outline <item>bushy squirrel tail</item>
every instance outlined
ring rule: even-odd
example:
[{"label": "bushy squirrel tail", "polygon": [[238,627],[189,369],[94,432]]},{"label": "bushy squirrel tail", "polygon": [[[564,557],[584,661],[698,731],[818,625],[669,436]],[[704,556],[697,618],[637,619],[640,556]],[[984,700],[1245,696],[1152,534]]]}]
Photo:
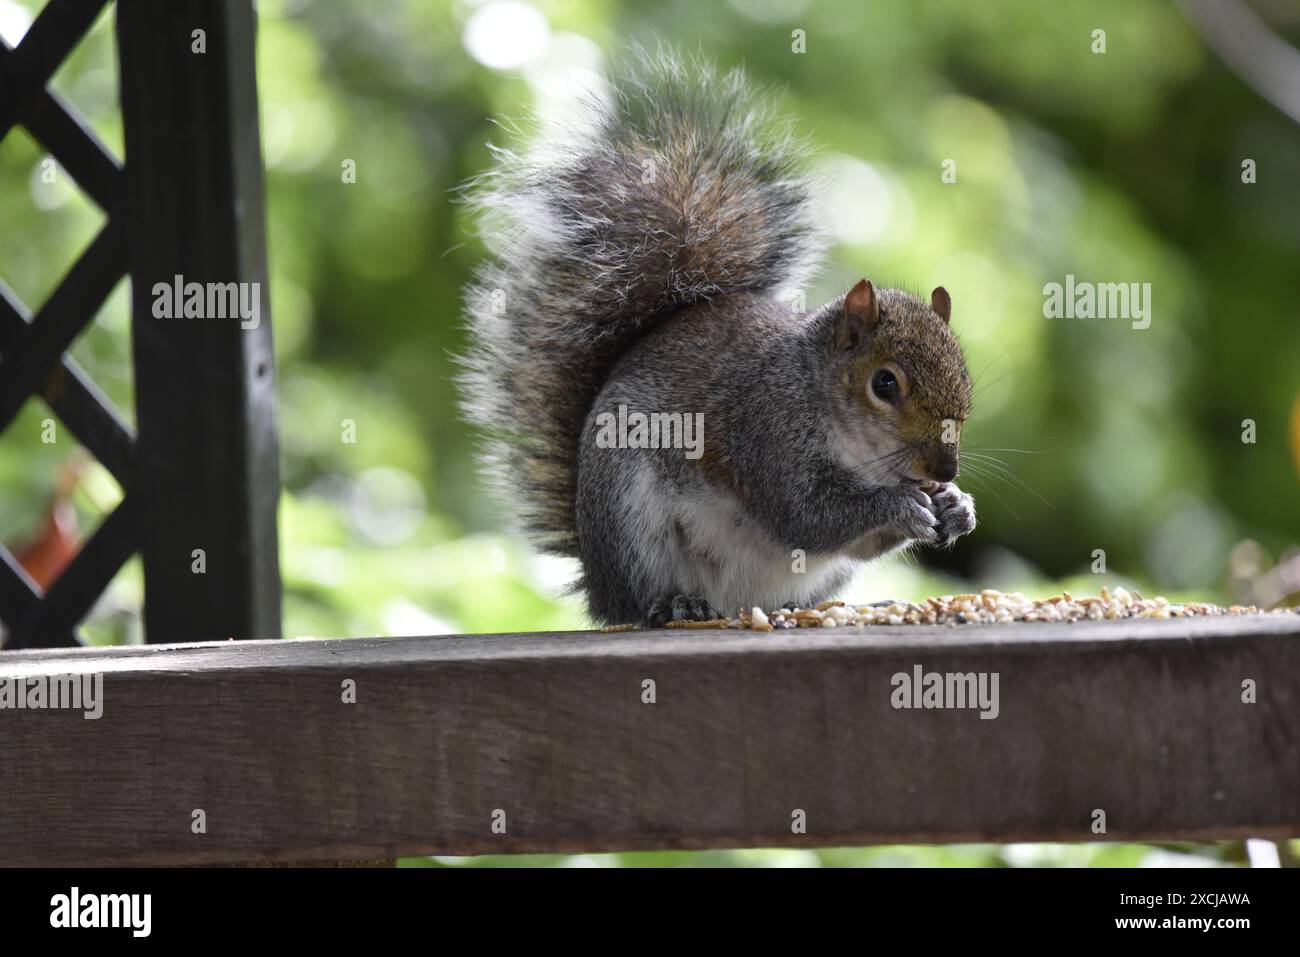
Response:
[{"label": "bushy squirrel tail", "polygon": [[806,152],[740,71],[722,72],[705,61],[637,51],[604,95],[587,99],[580,128],[524,154],[494,147],[495,164],[466,190],[493,260],[481,268],[467,291],[466,310],[471,346],[464,360],[465,415],[488,433],[485,456],[490,474],[530,537],[545,551],[576,556],[574,512],[578,447],[586,416],[614,364],[638,338],[678,308],[726,294],[793,288],[806,280],[818,253],[809,182],[800,171]]}]

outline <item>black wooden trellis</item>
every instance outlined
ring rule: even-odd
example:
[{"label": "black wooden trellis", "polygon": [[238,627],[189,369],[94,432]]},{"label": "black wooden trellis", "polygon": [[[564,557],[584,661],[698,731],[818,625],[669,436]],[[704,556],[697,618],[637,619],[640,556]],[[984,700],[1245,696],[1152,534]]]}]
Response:
[{"label": "black wooden trellis", "polygon": [[[107,216],[107,223],[35,315],[0,281],[0,431],[6,430],[29,397],[38,396],[120,483],[125,496],[45,594],[0,545],[0,618],[7,630],[6,649],[77,644],[76,627],[130,554],[140,551],[144,566],[146,635],[151,642],[280,636],[276,512],[279,491],[270,315],[267,297],[262,181],[254,61],[255,14],[250,0],[118,0],[115,11],[125,150],[121,166],[69,105],[45,85],[101,14],[108,0],[51,0],[13,50],[0,42],[0,139],[21,124]],[[131,280],[132,330],[138,436],[66,352],[124,275]],[[262,319],[257,328],[243,329],[238,319],[154,319],[153,286],[179,275],[187,282],[259,283]],[[193,571],[194,550],[204,550],[206,573]],[[196,30],[204,31],[205,52],[192,49]]]}]

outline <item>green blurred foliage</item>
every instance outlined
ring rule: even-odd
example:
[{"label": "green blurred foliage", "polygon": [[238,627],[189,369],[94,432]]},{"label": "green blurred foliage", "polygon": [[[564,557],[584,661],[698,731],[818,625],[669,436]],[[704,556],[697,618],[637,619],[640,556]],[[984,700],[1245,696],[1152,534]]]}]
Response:
[{"label": "green blurred foliage", "polygon": [[[921,846],[913,845],[866,848],[779,849],[651,852],[569,855],[524,855],[403,859],[400,867],[871,867],[1183,867],[1240,867],[1245,861],[1240,844],[1200,845],[1182,843],[1153,846],[1126,844],[1038,844]],[[1293,857],[1300,851],[1300,841],[1291,841],[1289,850]]]},{"label": "green blurred foliage", "polygon": [[[581,606],[561,589],[572,568],[531,554],[503,533],[502,513],[477,482],[473,437],[458,417],[453,355],[463,347],[459,292],[484,251],[454,190],[490,162],[486,144],[516,140],[490,119],[538,113],[562,123],[568,96],[632,42],[696,50],[772,85],[819,151],[816,165],[829,184],[825,222],[837,241],[812,300],[817,302],[863,276],[919,290],[945,284],[979,389],[965,444],[997,456],[1001,464],[968,463],[963,481],[981,503],[981,527],[951,553],[897,558],[858,581],[850,598],[915,597],[978,585],[1036,593],[1124,584],[1177,597],[1236,600],[1300,539],[1300,501],[1286,443],[1287,414],[1300,389],[1296,280],[1300,244],[1300,131],[1217,61],[1174,5],[1157,0],[930,2],[540,0],[514,7],[467,0],[261,0],[258,61],[285,488],[281,513],[286,635],[420,634],[583,627]],[[40,149],[18,128],[0,146],[0,276],[35,310],[104,220],[61,171],[44,183]],[[0,442],[0,540],[14,546],[35,534],[72,440],[40,442],[44,406],[31,402]],[[110,11],[53,80],[116,155],[123,150]],[[1071,273],[1081,280],[1152,283],[1153,323],[1144,331],[1117,320],[1045,320],[1042,287]],[[125,282],[72,351],[129,419],[133,411]],[[1014,863],[1005,848],[779,852],[770,861],[858,862]],[[139,641],[140,570],[134,562],[120,575],[87,628],[96,642]],[[85,529],[121,497],[111,477],[90,465],[75,499]],[[0,35],[17,42],[38,0],[0,0]],[[1300,41],[1300,13],[1284,3],[1258,3],[1276,30]],[[1089,850],[1092,863],[1129,863],[1130,848]],[[1258,183],[1241,183],[1242,159],[1258,162]],[[1106,550],[1108,574],[1092,575],[1093,549]],[[1242,419],[1257,421],[1258,443],[1242,443]],[[1091,52],[1095,28],[1107,30],[1107,52]],[[956,160],[957,183],[941,182],[943,161]],[[791,52],[794,29],[806,31],[806,53]],[[697,860],[750,861],[741,853]]]}]

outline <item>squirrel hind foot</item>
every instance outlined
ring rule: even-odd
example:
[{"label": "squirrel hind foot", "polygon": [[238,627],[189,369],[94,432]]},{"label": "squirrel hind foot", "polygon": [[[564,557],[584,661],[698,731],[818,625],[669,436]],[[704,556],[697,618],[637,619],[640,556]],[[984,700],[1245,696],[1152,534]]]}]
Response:
[{"label": "squirrel hind foot", "polygon": [[706,598],[678,594],[659,598],[650,603],[643,616],[645,624],[649,627],[662,628],[670,621],[684,620],[689,621],[707,621],[720,617]]}]

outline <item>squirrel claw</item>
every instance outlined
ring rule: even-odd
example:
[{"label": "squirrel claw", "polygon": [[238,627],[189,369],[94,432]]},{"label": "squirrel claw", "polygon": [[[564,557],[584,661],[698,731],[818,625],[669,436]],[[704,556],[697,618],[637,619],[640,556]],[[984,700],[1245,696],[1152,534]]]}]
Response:
[{"label": "squirrel claw", "polygon": [[973,498],[953,484],[949,483],[940,488],[932,497],[932,507],[938,522],[938,536],[945,547],[953,544],[957,538],[970,532],[976,527],[976,516]]},{"label": "squirrel claw", "polygon": [[651,603],[645,614],[646,624],[651,627],[662,627],[669,621],[685,620],[690,621],[706,621],[718,617],[708,600],[697,596],[675,595],[662,597]]},{"label": "squirrel claw", "polygon": [[904,487],[899,490],[901,495],[892,524],[906,540],[918,540],[933,544],[938,538],[938,520],[930,497],[915,487]]}]

